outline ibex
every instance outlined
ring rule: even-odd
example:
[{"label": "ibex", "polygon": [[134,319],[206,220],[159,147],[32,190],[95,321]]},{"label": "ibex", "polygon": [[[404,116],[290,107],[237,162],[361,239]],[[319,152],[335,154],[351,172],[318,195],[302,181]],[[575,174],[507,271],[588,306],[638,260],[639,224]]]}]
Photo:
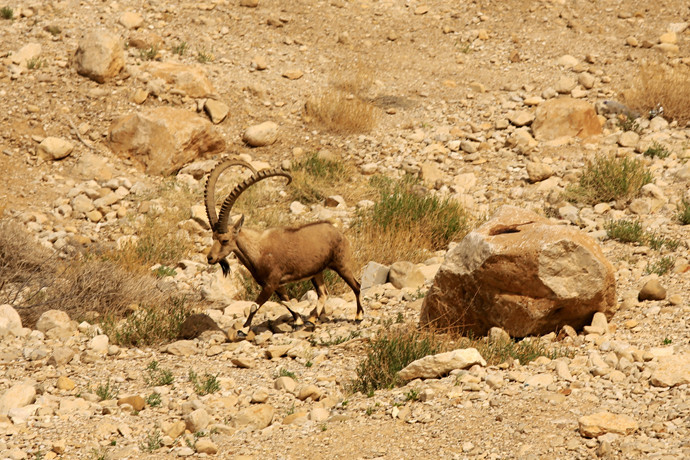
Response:
[{"label": "ibex", "polygon": [[[268,169],[260,171],[237,185],[223,202],[217,219],[215,213],[214,188],[220,174],[227,166],[221,162],[210,174],[206,184],[206,205],[209,222],[213,232],[213,244],[207,256],[208,264],[220,263],[226,276],[229,269],[225,258],[233,252],[241,264],[245,266],[262,289],[250,311],[243,328],[249,328],[257,311],[275,292],[292,315],[296,327],[304,325],[301,316],[285,304],[289,299],[284,287],[287,283],[310,279],[317,293],[319,305],[325,299],[326,291],[322,272],[327,268],[336,272],[354,292],[357,304],[356,321],[362,321],[363,310],[360,300],[360,285],[352,273],[350,248],[347,238],[329,222],[323,221],[308,224],[295,228],[271,228],[261,231],[243,227],[244,215],[240,217],[232,228],[228,228],[230,212],[236,200],[247,188],[267,178],[281,176],[287,178],[289,184],[293,178],[282,169]],[[314,323],[318,315],[318,306],[310,314],[307,322]],[[245,331],[238,331],[238,336],[245,336]]]}]

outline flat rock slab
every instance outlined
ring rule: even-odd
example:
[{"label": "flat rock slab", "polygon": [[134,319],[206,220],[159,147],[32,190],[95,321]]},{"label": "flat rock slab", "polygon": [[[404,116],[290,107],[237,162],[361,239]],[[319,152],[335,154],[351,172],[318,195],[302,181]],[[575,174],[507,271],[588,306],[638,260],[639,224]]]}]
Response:
[{"label": "flat rock slab", "polygon": [[418,360],[414,361],[397,373],[402,380],[408,381],[417,378],[436,378],[445,375],[456,369],[465,369],[477,364],[485,366],[486,362],[476,349],[472,348],[458,349],[453,351],[427,356]]},{"label": "flat rock slab", "polygon": [[585,437],[597,437],[609,433],[624,435],[630,434],[634,432],[638,429],[638,423],[631,417],[624,415],[615,414],[608,412],[601,412],[581,417],[578,421],[580,434]]},{"label": "flat rock slab", "polygon": [[672,387],[685,384],[690,384],[690,354],[680,354],[682,355],[663,356],[658,358],[658,364],[651,377],[651,382],[654,386],[663,387]]}]

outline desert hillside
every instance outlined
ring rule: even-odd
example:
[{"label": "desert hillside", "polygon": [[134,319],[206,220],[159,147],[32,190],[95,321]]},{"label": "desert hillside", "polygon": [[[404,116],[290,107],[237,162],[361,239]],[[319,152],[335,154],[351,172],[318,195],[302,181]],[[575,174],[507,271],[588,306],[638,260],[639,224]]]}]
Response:
[{"label": "desert hillside", "polygon": [[[0,459],[239,458],[243,459],[400,458],[572,459],[690,458],[690,9],[686,1],[413,1],[391,0],[25,1],[0,4]],[[243,213],[246,228],[262,229],[328,220],[350,241],[353,271],[362,283],[363,322],[355,322],[355,294],[330,271],[324,276],[330,294],[314,327],[293,327],[288,311],[274,297],[259,310],[245,340],[237,336],[261,289],[236,257],[229,257],[229,277],[206,259],[213,241],[205,205],[206,179],[217,163],[238,158],[212,188],[216,209],[237,184],[255,177],[250,170],[277,168],[292,177],[269,178],[247,188],[232,210],[231,224]],[[565,328],[536,324],[542,303],[530,301],[525,314],[479,314],[462,335],[451,327],[417,330],[432,315],[431,300],[451,295],[458,283],[440,275],[462,272],[477,240],[498,252],[498,241],[521,242],[523,225],[539,225],[579,242],[539,258],[538,272],[548,271],[554,292],[568,299],[568,308],[587,308]],[[288,287],[289,306],[306,319],[318,301],[309,281]],[[452,352],[458,361],[429,364],[433,370],[396,372],[418,358]],[[529,286],[527,271],[512,274],[510,296]],[[593,277],[602,287],[595,306],[581,289]],[[515,245],[505,244],[509,263],[523,256]],[[284,251],[297,254],[314,249],[306,245]]]}]

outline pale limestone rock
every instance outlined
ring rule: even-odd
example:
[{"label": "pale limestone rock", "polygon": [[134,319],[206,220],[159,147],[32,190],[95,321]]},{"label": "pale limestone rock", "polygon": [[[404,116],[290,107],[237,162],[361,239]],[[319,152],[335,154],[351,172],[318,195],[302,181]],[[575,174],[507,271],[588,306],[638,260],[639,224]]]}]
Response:
[{"label": "pale limestone rock", "polygon": [[174,62],[158,62],[154,61],[148,63],[144,66],[144,70],[151,74],[156,79],[160,79],[172,88],[174,91],[183,93],[190,97],[199,98],[209,97],[215,94],[215,90],[212,83],[208,77],[206,71],[202,66],[181,64]]},{"label": "pale limestone rock", "polygon": [[278,390],[283,391],[290,393],[294,393],[296,388],[296,384],[295,380],[288,376],[283,376],[277,378],[274,383],[274,388]]},{"label": "pale limestone rock", "polygon": [[621,147],[628,147],[632,148],[636,146],[640,139],[640,135],[633,131],[626,131],[619,136],[618,143]]},{"label": "pale limestone rock", "polygon": [[390,267],[388,277],[390,282],[398,289],[409,288],[417,288],[422,286],[425,281],[425,277],[416,265],[410,262],[404,261],[394,262]]},{"label": "pale limestone rock", "polygon": [[278,125],[274,122],[268,121],[260,124],[248,127],[243,134],[243,141],[251,147],[259,147],[273,144],[277,140],[278,132]]},{"label": "pale limestone rock", "polygon": [[80,42],[74,58],[77,73],[97,82],[102,83],[117,76],[125,64],[123,47],[120,38],[108,32],[101,30],[96,30],[88,32]]},{"label": "pale limestone rock", "polygon": [[390,267],[371,261],[362,269],[361,284],[361,288],[363,291],[373,286],[386,283],[389,273]]},{"label": "pale limestone rock", "polygon": [[0,305],[0,340],[8,335],[18,335],[22,328],[21,318],[16,310],[9,304]]},{"label": "pale limestone rock", "polygon": [[204,437],[199,439],[195,442],[194,447],[197,453],[210,455],[214,455],[218,453],[218,447],[210,438]]},{"label": "pale limestone rock", "polygon": [[189,356],[197,353],[197,349],[196,342],[192,340],[180,340],[175,342],[168,344],[165,351],[176,356]]},{"label": "pale limestone rock", "polygon": [[140,28],[143,24],[143,18],[140,13],[130,11],[126,11],[121,14],[118,19],[118,22],[127,29],[136,29]]},{"label": "pale limestone rock", "polygon": [[74,146],[70,141],[55,137],[47,137],[38,145],[38,153],[41,158],[45,160],[59,160],[68,156],[74,150]]},{"label": "pale limestone rock", "polygon": [[232,420],[233,425],[238,428],[243,427],[249,427],[253,430],[260,430],[270,425],[273,419],[275,411],[274,407],[268,404],[259,404],[257,405],[253,405],[240,411]]},{"label": "pale limestone rock", "polygon": [[527,111],[521,110],[523,111],[515,111],[509,112],[507,116],[510,122],[514,125],[520,127],[525,126],[531,124],[534,120],[535,116],[533,112]]},{"label": "pale limestone rock", "polygon": [[608,412],[599,412],[594,414],[580,417],[578,421],[580,434],[585,437],[598,437],[608,433],[613,433],[626,436],[635,432],[638,428],[638,423],[632,418],[628,416],[620,414],[615,414]]},{"label": "pale limestone rock", "polygon": [[656,368],[653,372],[650,380],[652,385],[660,387],[672,387],[686,384],[690,384],[690,354],[679,354],[681,355],[662,356],[658,358],[658,363]]},{"label": "pale limestone rock", "polygon": [[200,408],[193,411],[185,416],[184,419],[187,428],[190,432],[195,433],[206,428],[209,424],[211,420],[211,417],[205,409]]},{"label": "pale limestone rock", "polygon": [[465,369],[477,364],[485,366],[486,362],[475,348],[468,348],[466,349],[459,349],[452,351],[428,356],[414,361],[398,372],[398,376],[403,380],[407,381],[417,378],[436,378],[447,374],[451,371],[457,369]]},{"label": "pale limestone rock", "polygon": [[56,366],[61,366],[66,364],[70,362],[73,358],[75,354],[74,350],[69,347],[58,347],[54,349],[52,354],[48,360],[48,364]]},{"label": "pale limestone rock", "polygon": [[0,395],[0,416],[7,415],[10,410],[23,407],[33,403],[36,399],[36,390],[34,385],[29,383],[22,383],[18,384],[15,384]]},{"label": "pale limestone rock", "polygon": [[36,326],[36,330],[46,333],[51,330],[58,328],[68,330],[74,330],[77,328],[70,319],[68,314],[66,312],[59,310],[48,310],[42,314],[37,321]]},{"label": "pale limestone rock", "polygon": [[528,161],[526,165],[526,170],[528,174],[529,181],[533,183],[538,182],[544,181],[550,177],[554,174],[553,168],[549,165],[544,163],[538,162]]}]

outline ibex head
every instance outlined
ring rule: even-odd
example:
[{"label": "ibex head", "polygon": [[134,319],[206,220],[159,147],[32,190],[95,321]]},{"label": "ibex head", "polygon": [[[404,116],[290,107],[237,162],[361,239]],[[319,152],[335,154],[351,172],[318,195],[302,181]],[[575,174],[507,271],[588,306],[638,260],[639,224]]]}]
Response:
[{"label": "ibex head", "polygon": [[225,276],[229,271],[229,265],[225,258],[233,252],[238,252],[237,239],[244,221],[244,215],[229,230],[228,223],[231,210],[235,202],[244,191],[253,184],[270,177],[281,176],[286,177],[289,185],[292,179],[288,173],[281,169],[270,169],[262,170],[245,180],[236,186],[223,202],[217,219],[215,219],[215,205],[213,188],[220,173],[215,172],[224,164],[220,164],[210,175],[206,187],[206,203],[207,213],[213,233],[213,244],[207,256],[207,260],[209,264],[219,263]]}]

